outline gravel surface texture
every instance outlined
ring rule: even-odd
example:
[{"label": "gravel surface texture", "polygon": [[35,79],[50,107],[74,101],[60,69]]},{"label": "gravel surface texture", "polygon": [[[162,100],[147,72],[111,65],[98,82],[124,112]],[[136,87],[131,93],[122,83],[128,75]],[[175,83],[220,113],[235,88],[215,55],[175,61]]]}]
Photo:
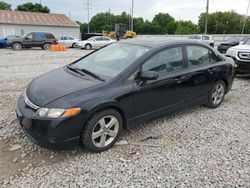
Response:
[{"label": "gravel surface texture", "polygon": [[66,52],[52,52],[40,50],[26,50],[17,52],[10,50],[0,50],[0,147],[0,187],[104,187],[250,187],[250,77],[237,77],[230,93],[226,97],[224,102],[218,109],[208,109],[204,107],[196,107],[162,117],[141,125],[139,129],[126,131],[123,135],[120,142],[110,150],[98,154],[87,152],[78,147],[62,151],[48,150],[35,145],[25,137],[16,121],[14,108],[18,97],[32,79],[44,73],[71,62],[89,52],[85,50],[70,49]]}]

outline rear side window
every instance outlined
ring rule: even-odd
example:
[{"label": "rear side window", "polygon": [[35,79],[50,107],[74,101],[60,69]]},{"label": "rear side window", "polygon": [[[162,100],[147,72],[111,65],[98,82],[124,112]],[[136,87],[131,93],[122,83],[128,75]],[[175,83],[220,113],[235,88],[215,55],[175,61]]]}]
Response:
[{"label": "rear side window", "polygon": [[47,39],[45,38],[45,34],[43,33],[35,33],[34,36],[35,40],[40,41]]},{"label": "rear side window", "polygon": [[[55,38],[52,34],[48,33],[45,34],[45,35],[47,39],[55,39]],[[66,38],[62,39],[65,40],[65,39]]]},{"label": "rear side window", "polygon": [[216,55],[209,49],[201,46],[197,46],[193,45],[195,46],[187,46],[187,52],[188,62],[188,66],[198,66],[203,64],[214,63],[218,61],[218,59]]},{"label": "rear side window", "polygon": [[174,47],[167,49],[157,54],[148,60],[142,67],[142,72],[149,71],[155,71],[159,73],[160,74],[164,74],[168,72],[177,71],[183,69],[183,62],[182,47]]}]

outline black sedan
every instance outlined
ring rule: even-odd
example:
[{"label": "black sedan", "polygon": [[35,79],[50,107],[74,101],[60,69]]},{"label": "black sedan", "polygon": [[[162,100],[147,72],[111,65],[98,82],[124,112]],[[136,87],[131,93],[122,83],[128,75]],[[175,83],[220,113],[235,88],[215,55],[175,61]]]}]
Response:
[{"label": "black sedan", "polygon": [[211,48],[200,43],[188,41],[161,41],[153,39],[148,40],[138,39],[132,39],[114,43],[92,53],[68,65],[45,74],[33,80],[23,94],[19,98],[16,111],[21,127],[28,137],[39,145],[47,147],[62,145],[75,141],[90,151],[101,152],[111,147],[117,140],[123,130],[155,117],[174,111],[179,110],[195,105],[204,105],[210,108],[219,107],[225,96],[232,86],[234,78],[234,63],[232,59],[220,55]]},{"label": "black sedan", "polygon": [[225,54],[229,48],[234,47],[232,46],[236,46],[240,44],[240,42],[244,42],[247,38],[248,37],[233,37],[224,42],[220,44],[217,48],[217,50],[221,53]]}]

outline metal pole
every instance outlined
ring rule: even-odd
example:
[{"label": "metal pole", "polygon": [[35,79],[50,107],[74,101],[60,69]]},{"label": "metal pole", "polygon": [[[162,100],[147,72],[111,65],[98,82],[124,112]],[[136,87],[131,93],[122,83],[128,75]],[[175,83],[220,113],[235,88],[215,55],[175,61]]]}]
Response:
[{"label": "metal pole", "polygon": [[205,25],[205,34],[207,34],[208,24],[208,16],[209,4],[209,0],[207,0],[206,12]]},{"label": "metal pole", "polygon": [[89,4],[89,0],[87,0],[87,12],[88,16],[87,14],[88,24],[88,33],[90,33],[89,19],[89,7],[90,9]]},{"label": "metal pole", "polygon": [[133,20],[134,6],[134,0],[132,0],[132,8],[131,12],[132,10],[131,15],[131,31],[133,31]]},{"label": "metal pole", "polygon": [[247,20],[248,13],[250,4],[250,0],[249,0],[247,8],[247,10],[243,24],[242,30],[241,34],[244,34],[245,25]]}]

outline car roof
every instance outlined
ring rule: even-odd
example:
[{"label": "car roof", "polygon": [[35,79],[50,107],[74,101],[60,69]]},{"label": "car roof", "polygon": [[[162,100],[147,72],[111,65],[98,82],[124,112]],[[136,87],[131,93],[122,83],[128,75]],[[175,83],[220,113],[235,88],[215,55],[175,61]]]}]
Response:
[{"label": "car roof", "polygon": [[151,37],[153,38],[140,38],[130,39],[119,41],[121,43],[132,44],[146,46],[152,48],[157,48],[162,46],[178,44],[197,44],[205,46],[207,46],[202,43],[185,39],[179,39],[161,38],[155,38]]}]

